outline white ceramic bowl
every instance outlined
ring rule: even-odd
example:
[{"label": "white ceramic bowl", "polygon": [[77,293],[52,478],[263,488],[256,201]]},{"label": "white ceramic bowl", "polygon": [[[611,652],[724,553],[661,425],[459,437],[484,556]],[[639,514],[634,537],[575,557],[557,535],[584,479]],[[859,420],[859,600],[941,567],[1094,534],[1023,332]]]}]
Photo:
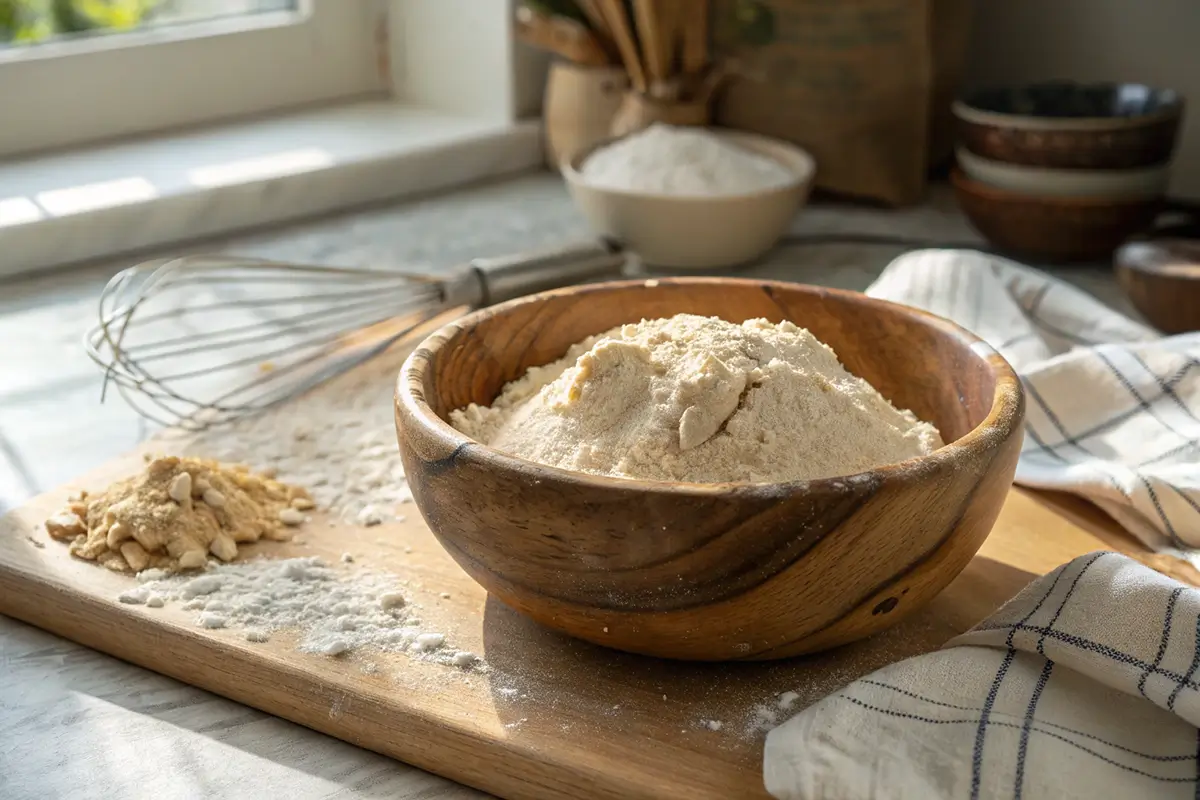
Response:
[{"label": "white ceramic bowl", "polygon": [[996,161],[979,156],[963,147],[957,149],[957,161],[964,173],[971,179],[998,189],[1029,195],[1061,197],[1116,197],[1131,198],[1160,196],[1166,192],[1169,176],[1169,164],[1143,168],[1103,169],[1061,169],[1020,165]]},{"label": "white ceramic bowl", "polygon": [[595,232],[618,240],[649,265],[681,269],[715,269],[748,263],[768,252],[786,232],[797,210],[807,201],[816,169],[814,159],[806,151],[789,143],[739,131],[709,129],[734,144],[777,161],[794,174],[793,182],[752,194],[712,196],[683,196],[618,190],[590,185],[581,173],[581,165],[592,152],[615,141],[610,139],[576,155],[561,165],[572,198]]}]

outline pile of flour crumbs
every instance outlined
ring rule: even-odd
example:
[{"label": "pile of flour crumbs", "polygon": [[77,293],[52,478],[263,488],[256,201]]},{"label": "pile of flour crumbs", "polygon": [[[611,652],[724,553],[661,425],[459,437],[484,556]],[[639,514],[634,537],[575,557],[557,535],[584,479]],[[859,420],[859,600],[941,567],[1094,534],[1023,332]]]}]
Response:
[{"label": "pile of flour crumbs", "polygon": [[680,315],[620,327],[575,344],[560,361],[530,369],[525,376],[505,386],[490,408],[473,404],[450,414],[453,426],[467,436],[507,453],[552,466],[595,474],[651,480],[694,482],[780,482],[842,476],[928,454],[943,445],[938,429],[906,410],[898,410],[866,381],[846,371],[831,348],[797,325],[757,319],[738,324],[694,315]]}]

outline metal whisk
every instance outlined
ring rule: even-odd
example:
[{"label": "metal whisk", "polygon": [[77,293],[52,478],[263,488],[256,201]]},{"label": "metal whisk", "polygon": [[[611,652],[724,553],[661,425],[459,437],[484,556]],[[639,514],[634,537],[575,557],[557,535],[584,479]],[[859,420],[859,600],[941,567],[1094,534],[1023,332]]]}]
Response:
[{"label": "metal whisk", "polygon": [[159,424],[199,431],[287,401],[377,355],[421,325],[456,307],[478,308],[539,291],[621,273],[626,258],[618,246],[602,241],[509,257],[475,260],[445,279],[384,270],[307,265],[220,255],[201,255],[143,263],[116,274],[101,294],[98,324],[84,336],[88,355],[105,370],[105,392],[111,384],[143,416]]}]

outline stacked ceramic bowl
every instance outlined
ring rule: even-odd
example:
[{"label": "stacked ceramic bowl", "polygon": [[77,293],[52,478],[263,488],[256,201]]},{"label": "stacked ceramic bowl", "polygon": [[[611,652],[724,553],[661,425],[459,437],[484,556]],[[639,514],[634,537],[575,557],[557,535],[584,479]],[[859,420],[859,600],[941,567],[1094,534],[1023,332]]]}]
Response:
[{"label": "stacked ceramic bowl", "polygon": [[1107,259],[1118,245],[1151,225],[1161,209],[1184,105],[1182,98],[1173,91],[1134,84],[1039,83],[1030,85],[982,89],[969,94],[955,104],[958,133],[957,167],[951,177],[959,204],[975,227],[996,247],[1033,260],[1056,262]]}]

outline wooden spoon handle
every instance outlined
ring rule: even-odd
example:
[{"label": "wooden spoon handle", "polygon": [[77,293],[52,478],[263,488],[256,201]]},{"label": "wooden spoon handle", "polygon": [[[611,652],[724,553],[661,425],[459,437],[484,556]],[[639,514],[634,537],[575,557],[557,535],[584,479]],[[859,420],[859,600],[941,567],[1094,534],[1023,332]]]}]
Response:
[{"label": "wooden spoon handle", "polygon": [[708,0],[690,0],[683,8],[683,36],[682,59],[684,73],[693,74],[703,71],[708,62],[709,8]]},{"label": "wooden spoon handle", "polygon": [[646,74],[643,68],[629,18],[622,0],[595,0],[612,33],[623,62],[635,89],[644,93],[647,88]]},{"label": "wooden spoon handle", "polygon": [[668,41],[669,29],[664,25],[663,0],[634,0],[634,12],[646,69],[651,85],[660,84],[669,78],[670,71]]},{"label": "wooden spoon handle", "polygon": [[600,9],[597,0],[576,0],[577,5],[598,37],[607,42],[612,42],[612,34],[604,15]]},{"label": "wooden spoon handle", "polygon": [[549,18],[523,7],[517,12],[515,32],[521,40],[535,47],[553,52],[575,63],[585,66],[605,66],[613,62],[598,40],[583,26],[570,20]]}]

